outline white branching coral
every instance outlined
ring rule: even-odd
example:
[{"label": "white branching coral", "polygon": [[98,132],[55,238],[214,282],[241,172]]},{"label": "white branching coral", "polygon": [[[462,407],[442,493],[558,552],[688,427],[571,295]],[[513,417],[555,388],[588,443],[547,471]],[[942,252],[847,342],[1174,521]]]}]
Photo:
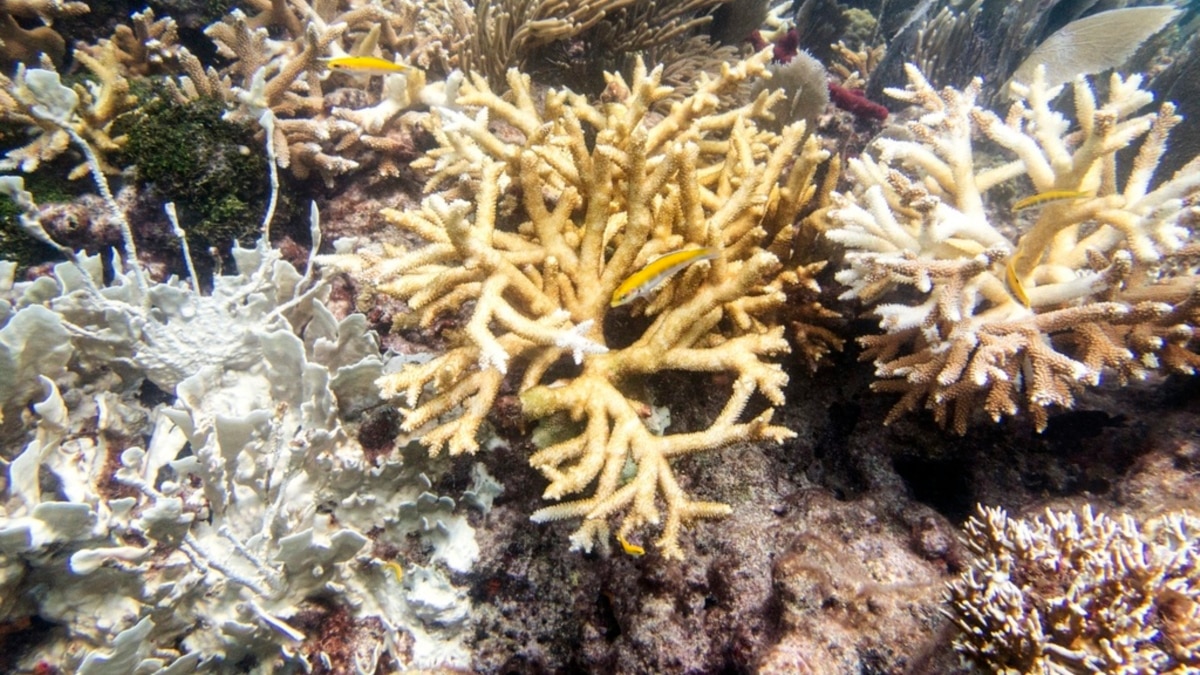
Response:
[{"label": "white branching coral", "polygon": [[[935,89],[910,65],[908,88],[887,93],[920,109],[920,116],[907,124],[908,138],[880,138],[870,152],[848,163],[853,192],[835,196],[827,237],[847,247],[847,267],[836,277],[850,288],[843,294],[873,307],[886,334],[863,338],[864,357],[876,360],[877,390],[902,394],[888,421],[925,404],[939,422],[964,432],[975,409],[982,408],[995,419],[1027,410],[1040,430],[1053,407],[1071,407],[1076,392],[1110,373],[1121,381],[1157,370],[1191,372],[1200,362],[1190,348],[1197,318],[1190,224],[1197,216],[1200,173],[1189,167],[1156,184],[1154,171],[1166,148],[1168,131],[1180,120],[1168,102],[1156,112],[1140,112],[1152,99],[1137,77],[1112,76],[1104,102],[1098,101],[1087,79],[1074,82],[1075,125],[1052,106],[1061,89],[1046,87],[1039,74],[1031,83],[1012,85],[1016,101],[1003,119],[974,103],[981,87],[978,79],[963,91]],[[1037,204],[1008,218],[986,199],[990,189],[1026,175]],[[1016,158],[994,165],[981,161],[975,139],[981,135]],[[1140,142],[1127,171],[1118,166],[1119,151]]]},{"label": "white branching coral", "polygon": [[[572,541],[583,550],[606,540],[610,520],[620,518],[616,536],[625,543],[646,525],[662,524],[658,543],[666,556],[682,556],[677,536],[685,522],[727,514],[727,505],[691,498],[669,466],[674,458],[744,440],[783,440],[793,433],[771,423],[773,407],[783,404],[786,375],[770,358],[789,350],[778,315],[786,298],[783,288],[809,272],[793,258],[794,222],[801,207],[815,192],[811,176],[826,155],[797,123],[776,134],[755,124],[782,94],[763,92],[750,103],[718,113],[720,98],[764,73],[768,52],[698,81],[694,94],[673,105],[664,117],[649,111],[672,90],[660,84],[661,71],[637,67],[630,82],[610,75],[611,101],[597,105],[569,92],[552,91],[536,104],[529,78],[509,70],[510,94],[496,95],[480,75],[462,89],[463,112],[444,110],[435,132],[440,144],[421,163],[434,172],[421,211],[386,212],[390,222],[428,242],[411,250],[362,251],[321,257],[325,265],[350,272],[372,290],[404,299],[414,311],[410,319],[428,327],[439,315],[468,307],[462,337],[443,354],[381,378],[384,395],[405,401],[405,429],[419,433],[433,451],[474,452],[480,427],[505,385],[518,392],[525,417],[550,422],[561,432],[529,461],[551,481],[544,496],[556,500],[585,492],[585,496],[537,511],[535,521],[584,518]],[[659,435],[647,427],[652,377],[667,370],[729,377],[725,406],[706,429]],[[647,325],[643,332],[610,343],[605,320],[630,310],[610,308],[614,288],[657,255],[687,247],[706,247],[720,253],[714,260],[691,266],[647,301],[630,305]],[[755,394],[767,400],[767,408],[746,421],[743,413]]]},{"label": "white branching coral", "polygon": [[961,631],[954,641],[955,648],[975,664],[992,672],[1018,674],[1084,672],[1123,674],[1195,672],[1200,666],[1200,521],[1194,513],[1176,512],[1139,522],[1129,515],[1113,517],[1094,514],[1089,505],[1079,513],[1047,510],[1044,516],[1028,519],[1010,518],[1002,509],[984,508],[966,523],[967,545],[978,558],[947,589],[951,618]]}]

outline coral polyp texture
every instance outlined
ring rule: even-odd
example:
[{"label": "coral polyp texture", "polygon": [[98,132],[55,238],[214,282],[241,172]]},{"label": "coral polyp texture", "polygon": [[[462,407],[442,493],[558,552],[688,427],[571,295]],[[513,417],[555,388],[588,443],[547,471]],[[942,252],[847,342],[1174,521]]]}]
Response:
[{"label": "coral polyp texture", "polygon": [[1131,516],[1094,515],[1089,505],[1080,512],[1046,510],[1045,516],[1029,519],[1010,518],[1002,509],[984,509],[966,523],[967,545],[979,558],[948,587],[951,620],[962,630],[953,642],[958,652],[980,667],[995,673],[1045,673],[1098,672],[1119,674],[1195,672],[1200,666],[1200,520],[1190,512],[1175,512],[1139,522]]},{"label": "coral polyp texture", "polygon": [[[420,165],[433,172],[421,210],[385,213],[390,223],[426,241],[416,247],[334,254],[320,258],[327,266],[349,271],[372,291],[404,299],[412,310],[408,322],[428,327],[437,317],[466,308],[460,340],[425,363],[409,365],[380,379],[384,395],[406,405],[404,428],[420,434],[433,451],[474,452],[480,428],[502,390],[516,390],[525,418],[543,423],[539,437],[551,439],[529,461],[549,479],[545,498],[566,501],[536,511],[534,521],[583,518],[571,540],[581,550],[607,540],[611,520],[619,519],[616,537],[634,551],[643,526],[660,525],[657,543],[669,557],[680,557],[679,532],[685,522],[727,514],[729,506],[689,496],[672,471],[672,459],[742,441],[781,441],[794,434],[772,423],[773,408],[783,404],[786,375],[774,358],[790,350],[778,315],[785,301],[784,285],[810,280],[792,249],[796,214],[815,194],[811,175],[826,156],[813,139],[802,143],[802,123],[770,133],[755,124],[782,94],[763,92],[746,105],[719,107],[744,84],[763,75],[770,54],[762,53],[699,81],[694,92],[661,115],[650,113],[655,103],[672,94],[660,81],[661,68],[649,71],[639,62],[630,80],[610,74],[606,97],[597,105],[567,91],[550,91],[537,103],[528,77],[510,69],[507,95],[495,94],[481,76],[463,84],[458,111],[442,109],[434,130],[439,144]],[[677,402],[653,400],[651,381],[668,370],[724,381],[726,401],[706,428],[663,434],[654,407]],[[616,287],[657,255],[689,247],[713,249],[716,258],[689,266],[649,298],[615,310],[609,305]],[[622,318],[640,327],[611,341],[605,324]],[[744,412],[756,394],[758,413]]]},{"label": "coral polyp texture", "polygon": [[[907,124],[907,137],[879,138],[871,151],[847,164],[853,190],[834,197],[827,237],[847,247],[846,266],[836,277],[850,288],[842,295],[874,308],[885,334],[861,338],[865,358],[876,361],[876,390],[901,394],[887,421],[925,405],[939,422],[963,434],[978,407],[995,419],[1025,411],[1042,430],[1052,409],[1072,407],[1076,393],[1108,376],[1123,382],[1157,371],[1191,373],[1197,364],[1194,336],[1197,321],[1192,224],[1196,221],[1200,178],[1197,160],[1167,179],[1153,174],[1166,151],[1168,132],[1179,120],[1170,102],[1141,113],[1153,101],[1138,77],[1111,76],[1101,101],[1084,77],[1073,82],[1074,123],[1053,105],[1062,87],[1046,87],[1039,70],[1031,83],[1012,85],[1014,102],[1004,118],[975,104],[981,85],[979,79],[963,90],[936,90],[910,65],[908,88],[887,93],[916,107],[919,114]],[[1033,197],[1030,208],[1018,202],[1011,215],[988,202],[988,193],[1007,183]],[[981,152],[979,138],[986,139],[1009,155],[999,162]]]}]

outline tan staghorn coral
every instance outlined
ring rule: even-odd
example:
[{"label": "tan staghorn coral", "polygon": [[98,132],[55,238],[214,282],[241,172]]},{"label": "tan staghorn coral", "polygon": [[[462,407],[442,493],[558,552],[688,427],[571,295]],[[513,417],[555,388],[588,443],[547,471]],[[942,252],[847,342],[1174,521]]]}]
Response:
[{"label": "tan staghorn coral", "polygon": [[[129,69],[147,70],[146,60],[157,68],[164,63],[180,77],[168,85],[178,103],[205,97],[218,99],[231,109],[229,118],[258,123],[266,110],[273,115],[273,140],[279,164],[301,179],[315,174],[331,185],[337,176],[361,169],[374,169],[376,177],[397,175],[397,159],[412,151],[411,142],[405,142],[417,122],[402,113],[452,101],[460,73],[446,73],[458,60],[446,51],[464,43],[467,28],[461,3],[448,2],[423,11],[423,5],[407,0],[365,4],[309,3],[304,0],[277,0],[250,3],[262,11],[252,16],[238,9],[204,31],[229,63],[219,70],[203,67],[193,55],[174,45],[175,29],[169,19],[154,23],[153,16],[135,15],[133,30],[125,29],[117,35]],[[437,68],[447,81],[430,83],[420,67],[384,77],[355,76],[329,72],[321,60],[345,55],[378,57],[389,61]],[[129,35],[162,35],[164,40],[154,42],[155,53],[146,54],[127,46]],[[285,34],[275,38],[267,26],[279,26]]]},{"label": "tan staghorn coral", "polygon": [[[876,360],[877,390],[902,394],[888,421],[925,404],[939,422],[964,433],[973,410],[981,407],[995,419],[1027,410],[1040,430],[1045,427],[1050,408],[1072,406],[1076,392],[1110,374],[1122,382],[1155,370],[1191,372],[1200,361],[1192,351],[1197,299],[1188,225],[1196,219],[1200,172],[1185,170],[1155,185],[1153,172],[1165,150],[1168,131],[1179,120],[1170,104],[1138,114],[1152,100],[1137,78],[1112,77],[1105,102],[1099,102],[1085,78],[1074,82],[1075,125],[1051,106],[1060,89],[1047,87],[1040,78],[1013,88],[1016,101],[1004,119],[976,105],[980,81],[962,90],[937,91],[910,65],[908,89],[888,92],[924,110],[907,128],[908,137],[879,139],[871,152],[848,163],[854,192],[835,196],[827,237],[847,247],[847,266],[837,277],[851,288],[843,294],[874,308],[885,334],[863,338],[864,357]],[[1041,198],[1035,206],[1011,213],[988,207],[987,192],[1022,175],[1032,186],[1016,188]],[[980,160],[972,136],[984,136],[1015,158],[999,163]],[[1118,152],[1137,143],[1128,172],[1118,166]]]},{"label": "tan staghorn coral", "polygon": [[[802,145],[803,125],[791,125],[778,134],[759,129],[754,122],[780,95],[763,92],[751,103],[718,114],[721,97],[763,73],[770,55],[764,52],[711,78],[702,76],[695,92],[662,116],[647,114],[671,89],[660,84],[661,68],[649,72],[639,63],[630,82],[610,75],[610,90],[622,95],[598,106],[568,92],[551,91],[536,105],[528,78],[510,70],[508,95],[493,94],[481,75],[465,86],[458,102],[470,113],[445,111],[436,135],[440,142],[421,167],[435,171],[421,211],[386,213],[391,223],[429,242],[412,250],[326,255],[324,264],[349,271],[378,291],[406,300],[422,326],[464,306],[469,314],[461,338],[442,355],[383,377],[380,383],[387,397],[401,397],[408,406],[404,427],[419,432],[432,451],[471,452],[477,448],[477,432],[504,386],[517,390],[525,417],[545,422],[555,439],[529,459],[551,482],[544,494],[549,499],[575,498],[536,512],[534,521],[584,518],[572,542],[584,550],[606,540],[610,520],[620,517],[617,536],[625,544],[645,525],[662,524],[658,545],[666,556],[682,557],[678,534],[687,521],[724,515],[729,506],[690,498],[671,471],[674,458],[742,441],[783,440],[793,433],[771,423],[773,407],[783,404],[787,375],[769,358],[789,350],[780,316],[787,284],[811,283],[809,269],[792,259],[795,214],[815,192],[811,175],[826,155],[812,138]],[[726,403],[706,429],[661,435],[650,428],[652,377],[668,371],[708,374],[731,382]],[[614,289],[655,255],[686,247],[711,247],[721,253],[715,260],[690,266],[648,300],[630,305],[646,327],[640,334],[615,338],[605,332],[607,318],[630,310],[609,308]],[[767,408],[746,421],[743,412],[755,393],[767,399]]]},{"label": "tan staghorn coral", "polygon": [[1094,514],[1088,505],[1080,514],[1047,510],[1043,518],[1012,519],[1001,509],[984,509],[966,523],[967,545],[978,557],[948,588],[949,615],[961,632],[954,638],[955,649],[988,672],[1019,674],[1087,672],[1121,674],[1196,672],[1200,664],[1200,518],[1189,512],[1170,513],[1140,523],[1131,516],[1109,517]]},{"label": "tan staghorn coral", "polygon": [[[57,0],[0,0],[0,68],[6,73],[11,72],[14,64],[38,65],[43,55],[55,64],[60,64],[65,54],[66,44],[62,36],[51,27],[55,18],[76,16],[89,12],[88,3]],[[17,16],[25,22],[37,17],[44,25],[28,29],[17,21]]]}]

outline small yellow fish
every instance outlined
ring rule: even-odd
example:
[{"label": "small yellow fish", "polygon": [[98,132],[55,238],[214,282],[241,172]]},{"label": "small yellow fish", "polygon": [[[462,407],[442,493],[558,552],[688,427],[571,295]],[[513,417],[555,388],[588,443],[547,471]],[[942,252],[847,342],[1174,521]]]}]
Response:
[{"label": "small yellow fish", "polygon": [[1006,266],[1006,280],[1009,287],[1015,297],[1027,308],[1031,307],[1030,299],[1021,282],[1016,272],[1015,265],[1015,260],[1011,259]]},{"label": "small yellow fish", "polygon": [[638,298],[648,296],[673,275],[688,266],[702,260],[714,260],[719,254],[711,248],[693,248],[670,252],[656,258],[623,281],[613,293],[610,306],[615,307],[627,304]]},{"label": "small yellow fish", "polygon": [[645,550],[642,546],[628,542],[623,536],[617,534],[617,539],[626,554],[635,557],[640,557],[645,554]]},{"label": "small yellow fish", "polygon": [[385,59],[371,56],[345,56],[325,59],[324,63],[330,70],[352,74],[365,75],[386,75],[404,72],[408,70],[409,66],[389,61]]},{"label": "small yellow fish", "polygon": [[394,561],[387,561],[381,564],[385,570],[389,570],[394,574],[397,581],[402,583],[404,571],[401,565]]},{"label": "small yellow fish", "polygon": [[1011,210],[1014,212],[1053,201],[1082,199],[1092,196],[1092,193],[1086,191],[1064,190],[1050,190],[1029,196],[1019,200],[1012,205]]}]

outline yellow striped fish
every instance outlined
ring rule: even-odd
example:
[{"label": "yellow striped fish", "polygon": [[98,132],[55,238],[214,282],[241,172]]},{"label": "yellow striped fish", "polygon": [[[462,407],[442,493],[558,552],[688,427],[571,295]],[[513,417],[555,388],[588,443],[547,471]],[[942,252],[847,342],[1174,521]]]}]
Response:
[{"label": "yellow striped fish", "polygon": [[1027,308],[1031,307],[1030,299],[1026,291],[1015,270],[1015,260],[1010,260],[1006,266],[1006,278],[1007,284],[1015,297]]},{"label": "yellow striped fish", "polygon": [[334,71],[360,75],[386,75],[404,72],[410,68],[405,65],[392,62],[385,59],[372,56],[343,56],[324,60],[325,66]]},{"label": "yellow striped fish", "polygon": [[698,261],[715,259],[719,254],[711,248],[692,248],[670,252],[656,258],[623,281],[613,293],[610,306],[615,307],[627,304],[638,298],[650,295],[663,283],[679,271]]},{"label": "yellow striped fish", "polygon": [[1051,201],[1072,200],[1086,198],[1092,196],[1092,193],[1086,191],[1066,190],[1050,190],[1026,197],[1019,200],[1012,205],[1011,210],[1014,212],[1043,204]]}]

